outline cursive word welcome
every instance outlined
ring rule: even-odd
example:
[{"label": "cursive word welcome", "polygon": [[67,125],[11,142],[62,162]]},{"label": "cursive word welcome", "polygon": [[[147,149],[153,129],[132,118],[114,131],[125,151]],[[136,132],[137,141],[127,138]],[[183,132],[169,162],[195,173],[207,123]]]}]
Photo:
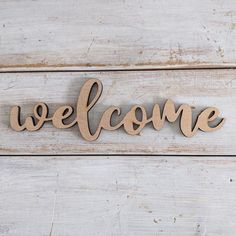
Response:
[{"label": "cursive word welcome", "polygon": [[[69,128],[77,124],[83,138],[89,141],[96,140],[99,136],[102,129],[113,131],[121,127],[123,127],[126,132],[131,135],[138,135],[147,123],[152,123],[154,129],[159,131],[164,125],[165,120],[171,122],[175,122],[179,117],[180,123],[180,129],[185,136],[190,137],[196,133],[198,129],[202,131],[209,132],[216,130],[222,127],[225,119],[220,119],[220,121],[216,122],[219,112],[218,108],[211,107],[204,109],[197,117],[195,124],[192,124],[192,107],[186,104],[183,104],[176,110],[173,102],[169,99],[166,101],[162,112],[158,104],[153,105],[152,114],[148,119],[145,108],[140,105],[133,106],[120,122],[115,125],[111,124],[112,117],[121,115],[121,111],[119,107],[113,106],[109,107],[102,115],[99,125],[94,133],[91,132],[89,124],[89,112],[98,100],[102,93],[102,83],[97,79],[89,79],[82,87],[77,101],[76,118],[71,122],[66,124],[65,120],[72,115],[74,110],[72,106],[60,106],[55,112],[52,117],[48,117],[49,109],[45,103],[40,103],[36,104],[33,111],[35,117],[27,117],[22,125],[20,121],[20,106],[13,106],[10,113],[10,126],[16,131],[22,131],[25,129],[31,131],[35,131],[41,128],[45,122],[52,122],[54,127],[64,129]],[[96,94],[91,99],[91,92],[94,87],[96,87]],[[212,125],[208,124],[214,120],[217,124]],[[138,110],[141,115],[138,119],[137,115]]]}]

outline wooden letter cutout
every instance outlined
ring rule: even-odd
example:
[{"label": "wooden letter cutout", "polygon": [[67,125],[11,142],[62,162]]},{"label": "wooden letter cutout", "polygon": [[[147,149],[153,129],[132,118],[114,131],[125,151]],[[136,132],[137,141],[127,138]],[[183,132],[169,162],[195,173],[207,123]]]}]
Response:
[{"label": "wooden letter cutout", "polygon": [[[44,123],[51,121],[54,127],[62,129],[67,129],[77,124],[81,134],[84,139],[90,141],[96,140],[99,136],[102,129],[113,131],[120,128],[122,125],[127,134],[133,135],[138,135],[147,123],[152,123],[154,129],[158,131],[162,129],[166,120],[172,123],[176,121],[179,117],[180,123],[180,129],[185,137],[191,137],[196,133],[198,129],[205,132],[211,132],[220,129],[226,120],[223,118],[215,125],[210,126],[209,122],[216,121],[219,115],[219,110],[214,107],[210,107],[203,110],[198,116],[195,124],[192,124],[192,112],[193,108],[189,105],[183,104],[176,110],[174,102],[169,99],[165,103],[162,113],[158,104],[154,104],[152,112],[152,116],[148,119],[145,107],[138,105],[133,106],[130,110],[119,123],[113,126],[111,124],[112,117],[115,115],[119,116],[121,112],[120,108],[112,106],[107,109],[103,114],[99,124],[95,132],[92,134],[90,129],[89,120],[89,112],[98,101],[102,93],[103,87],[101,81],[97,79],[89,79],[82,87],[77,102],[76,113],[76,117],[70,124],[65,124],[65,120],[73,114],[74,108],[70,106],[63,106],[58,108],[52,117],[48,117],[49,109],[45,103],[40,103],[36,104],[33,110],[34,116],[30,116],[26,118],[24,123],[21,125],[20,116],[20,106],[12,106],[10,113],[10,125],[13,130],[18,131],[28,130],[29,131],[36,131],[43,127]],[[96,95],[91,99],[91,92],[94,87],[96,87]],[[141,119],[137,119],[137,111],[141,111]]]}]

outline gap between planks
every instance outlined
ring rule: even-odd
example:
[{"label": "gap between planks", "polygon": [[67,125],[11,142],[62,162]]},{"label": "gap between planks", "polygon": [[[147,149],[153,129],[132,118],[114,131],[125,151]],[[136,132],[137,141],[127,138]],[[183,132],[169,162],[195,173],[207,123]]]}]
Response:
[{"label": "gap between planks", "polygon": [[137,156],[144,157],[230,157],[236,157],[236,155],[232,154],[233,155],[217,155],[219,154],[211,155],[207,155],[201,154],[203,155],[189,154],[146,154],[103,154],[93,154],[89,153],[91,154],[0,154],[0,157],[43,157],[48,157],[46,156],[54,157],[88,157],[92,156],[103,157],[133,157]]},{"label": "gap between planks", "polygon": [[112,69],[65,69],[67,68],[61,69],[53,69],[49,70],[45,69],[33,70],[25,70],[27,69],[19,70],[0,70],[0,74],[5,74],[10,73],[14,74],[15,73],[56,73],[60,72],[64,73],[69,72],[67,73],[76,72],[87,73],[92,72],[90,73],[101,72],[123,72],[128,71],[126,72],[145,71],[171,71],[173,70],[178,71],[185,70],[221,70],[232,69],[236,69],[236,65],[232,66],[209,66],[203,67],[174,67],[146,68],[140,68],[120,69],[122,68]]}]

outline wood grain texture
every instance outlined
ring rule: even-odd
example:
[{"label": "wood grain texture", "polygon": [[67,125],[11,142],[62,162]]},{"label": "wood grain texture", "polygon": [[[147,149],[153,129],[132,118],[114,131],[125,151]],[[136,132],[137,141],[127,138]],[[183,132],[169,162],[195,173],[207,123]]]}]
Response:
[{"label": "wood grain texture", "polygon": [[215,67],[236,66],[236,0],[207,0],[203,1],[195,0],[184,1],[180,0],[148,0],[142,1],[132,0],[126,1],[120,0],[116,1],[108,0],[66,0],[46,0],[36,1],[26,0],[22,1],[14,0],[1,0],[0,5],[0,70],[4,71],[13,70],[60,70],[69,69],[73,70],[102,69],[118,69],[196,67]]},{"label": "wood grain texture", "polygon": [[153,157],[149,156],[143,157],[59,157],[10,157],[0,158],[1,171],[0,176],[0,234],[6,236],[40,236],[44,235],[57,236],[69,236],[86,235],[108,236],[112,235],[123,236],[154,236],[159,235],[172,236],[176,235],[189,236],[200,236],[204,235],[215,236],[231,236],[236,234],[236,225],[235,221],[236,213],[235,199],[236,185],[236,157]]},{"label": "wood grain texture", "polygon": [[[79,72],[55,73],[12,73],[1,74],[0,81],[0,128],[1,132],[0,153],[5,154],[124,154],[176,154],[217,155],[236,155],[236,112],[235,108],[236,100],[236,89],[235,70],[195,70],[173,71],[166,71],[126,72],[108,72],[86,73]],[[75,108],[80,88],[89,78],[96,78],[102,81],[104,89],[101,97],[90,113],[92,130],[95,130],[105,109],[112,105],[120,107],[123,115],[129,111],[132,105],[141,104],[146,108],[149,116],[154,103],[159,103],[162,107],[167,98],[172,99],[177,105],[185,103],[196,107],[195,118],[201,110],[211,106],[217,107],[226,121],[220,130],[210,133],[198,132],[193,138],[187,138],[182,135],[178,123],[166,124],[161,131],[156,131],[150,126],[145,127],[139,136],[129,136],[121,129],[114,132],[108,131],[102,131],[99,139],[91,143],[81,138],[78,127],[64,130],[58,129],[49,124],[45,124],[43,128],[36,132],[25,131],[20,133],[12,130],[9,126],[9,114],[11,106],[18,105],[22,107],[22,119],[31,114],[35,104],[42,101],[48,104],[51,114],[59,107],[63,105],[71,105]]]}]

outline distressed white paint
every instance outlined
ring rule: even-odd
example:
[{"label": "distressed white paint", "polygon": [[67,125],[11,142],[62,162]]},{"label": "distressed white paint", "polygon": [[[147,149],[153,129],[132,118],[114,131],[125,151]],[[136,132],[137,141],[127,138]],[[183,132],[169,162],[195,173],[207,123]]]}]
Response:
[{"label": "distressed white paint", "polygon": [[125,156],[111,157],[72,157],[68,156],[62,157],[14,157],[0,158],[0,235],[9,236],[69,236],[87,235],[108,236],[112,235],[123,236],[154,236],[159,235],[172,236],[176,235],[187,236],[231,236],[236,234],[236,225],[235,221],[236,215],[235,197],[236,187],[236,157],[157,157],[152,156],[140,157],[129,157]]},{"label": "distressed white paint", "polygon": [[[57,154],[61,153],[74,154],[88,153],[93,154],[123,153],[148,154],[212,154],[225,154],[234,155],[236,151],[236,112],[235,108],[236,102],[236,89],[235,70],[200,70],[128,72],[78,73],[80,72],[66,73],[17,73],[1,74],[0,79],[0,127],[1,135],[0,154],[36,154]],[[52,114],[59,106],[69,104],[75,107],[81,86],[89,78],[97,78],[101,80],[104,88],[102,96],[90,113],[91,123],[95,129],[103,112],[111,105],[120,106],[123,116],[134,104],[142,104],[147,108],[149,116],[154,103],[162,104],[170,97],[177,105],[185,103],[196,107],[195,117],[203,109],[210,106],[215,106],[220,110],[222,115],[226,120],[225,124],[220,130],[210,133],[199,132],[192,138],[185,138],[180,131],[178,121],[174,124],[167,124],[161,131],[157,132],[150,126],[145,127],[139,136],[130,136],[121,129],[117,131],[103,131],[97,141],[89,142],[82,139],[77,126],[64,130],[58,129],[47,123],[41,130],[34,132],[15,132],[9,126],[9,112],[12,105],[20,105],[22,109],[22,119],[31,114],[34,105],[39,102],[47,103]]]},{"label": "distressed white paint", "polygon": [[65,69],[100,69],[149,68],[184,67],[204,67],[235,66],[236,56],[236,0],[206,0],[202,1],[196,0],[118,0],[114,1],[110,0],[42,0],[38,1],[26,0],[22,1],[16,0],[1,0],[0,5],[0,69],[4,71],[9,70],[39,70],[48,69],[52,70]]},{"label": "distressed white paint", "polygon": [[[197,70],[167,71],[87,73],[24,73],[0,74],[0,154],[108,154],[157,154],[236,155],[236,93],[235,70]],[[88,236],[92,235],[111,236],[175,236],[231,236],[236,234],[236,208],[235,204],[236,182],[236,157],[156,156],[124,156],[17,156],[0,156],[0,236]],[[37,70],[77,70],[136,69],[224,67],[236,66],[236,2],[232,0],[144,0],[66,0],[42,0],[38,1],[24,0],[1,0],[0,5],[0,71]],[[149,127],[145,128],[140,136],[131,137],[122,131],[110,132],[103,132],[96,142],[90,143],[82,140],[77,127],[66,130],[58,130],[48,124],[39,131],[32,133],[27,132],[17,133],[9,129],[9,110],[12,105],[21,105],[24,117],[30,114],[35,103],[42,101],[48,104],[52,113],[59,105],[70,104],[75,106],[80,87],[89,78],[97,78],[103,81],[104,92],[92,115],[92,122],[95,127],[99,119],[94,116],[97,111],[100,115],[109,105],[119,105],[124,113],[134,104],[144,104],[150,113],[152,105],[157,102],[163,104],[167,98],[173,99],[177,104],[186,103],[193,105],[199,111],[207,106],[217,106],[226,120],[224,127],[215,133],[199,133],[194,137],[189,139],[182,136],[177,125],[167,125],[159,133]]]}]

